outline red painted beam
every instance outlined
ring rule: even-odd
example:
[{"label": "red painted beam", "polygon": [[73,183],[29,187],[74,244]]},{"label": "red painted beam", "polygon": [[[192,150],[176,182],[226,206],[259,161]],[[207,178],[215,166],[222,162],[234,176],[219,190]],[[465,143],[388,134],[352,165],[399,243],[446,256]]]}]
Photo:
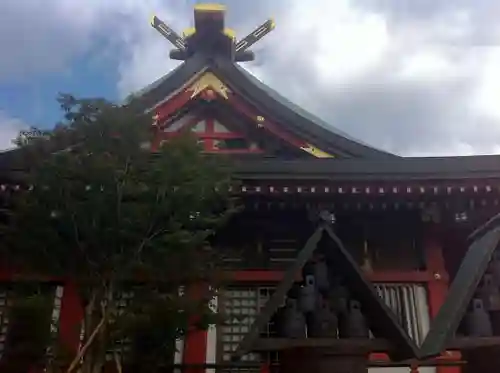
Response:
[{"label": "red painted beam", "polygon": [[[189,130],[195,126],[199,123],[205,120],[201,115],[191,113],[192,117],[187,120],[182,126],[182,127],[174,131],[168,131],[168,130],[173,124],[177,123],[177,121],[173,121],[167,125],[161,125],[159,126],[160,134],[167,135],[170,137],[173,136],[180,134],[182,131]],[[180,120],[181,118],[177,119]]]},{"label": "red painted beam", "polygon": [[158,122],[161,122],[165,120],[176,111],[186,105],[192,98],[192,92],[188,92],[187,90],[183,90],[167,100],[156,108],[155,107],[155,111],[158,116]]},{"label": "red painted beam", "polygon": [[259,149],[216,149],[218,150],[207,151],[207,153],[227,154],[263,154],[264,152],[263,150]]},{"label": "red painted beam", "polygon": [[[411,271],[407,272],[399,271],[385,271],[381,272],[374,272],[365,275],[373,282],[377,282],[381,283],[392,282],[423,283],[427,283],[434,280],[434,274],[430,271]],[[274,270],[242,270],[228,273],[228,277],[233,281],[238,282],[254,282],[271,283],[280,282],[284,275],[284,271]],[[300,279],[300,274],[298,274],[296,279]]]},{"label": "red painted beam", "polygon": [[[228,133],[220,133],[216,132],[212,133],[197,132],[193,132],[194,135],[201,139],[218,139],[222,140],[231,139],[242,139],[246,137],[243,134],[239,133],[232,132]],[[165,132],[161,134],[161,137],[165,139],[169,139],[179,135],[182,131],[174,131],[170,132]]]},{"label": "red painted beam", "polygon": [[[435,273],[432,271],[411,271],[407,272],[401,271],[385,271],[369,273],[365,275],[373,282],[397,282],[420,283],[425,283],[435,281]],[[227,272],[226,277],[232,281],[239,282],[263,282],[272,283],[281,281],[285,271],[275,270],[244,270]],[[36,280],[42,282],[63,282],[64,279],[54,276],[26,276],[20,277],[10,270],[0,270],[0,281],[25,280]],[[448,274],[440,272],[440,282],[446,283]],[[300,274],[298,274],[298,279],[300,279]]]},{"label": "red painted beam", "polygon": [[[306,145],[304,141],[301,139],[296,138],[287,132],[283,130],[276,124],[272,121],[265,117],[264,120],[261,124],[263,130],[270,132],[288,143],[298,148]],[[257,117],[261,115],[257,110],[253,108],[238,97],[233,94],[230,94],[228,99],[229,103],[239,112],[243,114],[254,121],[256,126],[258,126]]]}]

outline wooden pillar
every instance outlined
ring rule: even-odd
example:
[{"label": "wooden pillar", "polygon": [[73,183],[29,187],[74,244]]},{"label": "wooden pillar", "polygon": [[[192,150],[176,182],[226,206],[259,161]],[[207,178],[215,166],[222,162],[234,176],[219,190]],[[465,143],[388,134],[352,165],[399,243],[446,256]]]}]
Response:
[{"label": "wooden pillar", "polygon": [[266,362],[267,363],[262,363],[260,369],[260,373],[270,373],[270,364]]},{"label": "wooden pillar", "polygon": [[68,281],[64,286],[63,295],[61,301],[61,307],[59,323],[59,334],[61,342],[70,353],[76,353],[79,347],[81,332],[81,325],[83,318],[83,309],[76,285],[72,282]]},{"label": "wooden pillar", "polygon": [[[427,270],[433,274],[433,279],[428,282],[428,301],[431,320],[435,317],[439,311],[447,296],[449,281],[449,276],[447,272],[443,255],[442,241],[438,225],[434,223],[429,223],[425,226],[424,235],[424,246]],[[444,354],[437,358],[437,360],[461,360],[461,354],[457,351],[446,351]],[[440,366],[436,368],[436,373],[461,373],[461,367]]]},{"label": "wooden pillar", "polygon": [[[184,340],[183,363],[187,365],[205,364],[207,351],[207,330],[200,330],[195,326],[198,320],[196,318],[191,321],[192,328],[187,333]],[[190,296],[195,297],[201,297],[203,292],[203,284],[198,286],[193,286],[189,291]],[[190,373],[205,373],[205,368],[189,368],[184,371]]]},{"label": "wooden pillar", "polygon": [[[183,360],[183,364],[189,365],[190,364],[204,364],[206,356],[207,336],[207,332],[202,330],[190,330],[187,334],[185,338],[184,353]],[[203,373],[205,368],[188,368],[185,372],[192,373]]]},{"label": "wooden pillar", "polygon": [[207,137],[204,141],[204,150],[208,152],[216,150],[218,150],[214,148],[214,141],[213,136],[215,133],[215,123],[213,117],[208,117],[210,118],[206,118],[205,123],[206,127],[205,128],[205,135],[211,135]]}]

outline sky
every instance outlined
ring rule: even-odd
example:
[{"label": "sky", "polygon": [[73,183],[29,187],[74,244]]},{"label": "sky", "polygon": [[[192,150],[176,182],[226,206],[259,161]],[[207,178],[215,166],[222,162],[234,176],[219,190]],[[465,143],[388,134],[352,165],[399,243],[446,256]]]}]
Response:
[{"label": "sky", "polygon": [[[264,82],[334,126],[371,145],[405,156],[432,156],[500,153],[500,2],[495,0],[286,0],[223,1],[227,6],[227,23],[241,38],[271,16],[276,20],[276,29],[255,46],[256,61],[242,65]],[[61,117],[56,99],[58,93],[70,93],[80,97],[103,97],[117,102],[168,72],[179,63],[168,58],[171,45],[149,25],[151,15],[156,14],[179,32],[192,25],[193,5],[198,1],[174,0],[1,0],[0,8],[0,149],[8,148],[17,132],[32,125],[50,129]]]}]

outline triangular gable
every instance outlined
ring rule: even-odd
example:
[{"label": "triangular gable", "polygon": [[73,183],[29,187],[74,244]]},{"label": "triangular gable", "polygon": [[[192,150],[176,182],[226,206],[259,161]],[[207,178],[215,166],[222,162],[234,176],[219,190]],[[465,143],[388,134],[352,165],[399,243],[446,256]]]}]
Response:
[{"label": "triangular gable", "polygon": [[215,74],[209,71],[206,71],[193,81],[189,82],[184,89],[163,104],[155,108],[155,120],[159,125],[163,121],[168,119],[175,111],[195,100],[201,100],[218,105],[222,104],[227,105],[246,117],[253,122],[253,126],[259,128],[261,132],[265,132],[272,136],[276,137],[302,152],[318,158],[333,158],[335,155],[326,152],[312,144],[302,139],[288,130],[277,124],[269,118],[258,114],[252,107],[232,94],[231,89],[226,86]]},{"label": "triangular gable", "polygon": [[326,125],[310,114],[292,105],[276,93],[265,86],[231,61],[208,61],[197,55],[189,59],[173,73],[154,84],[150,90],[144,90],[133,96],[130,102],[152,113],[159,122],[164,121],[181,108],[199,99],[209,103],[221,101],[233,107],[253,120],[255,124],[272,135],[280,137],[302,151],[314,157],[321,158],[342,157],[380,158],[395,157],[388,153],[371,148]]},{"label": "triangular gable", "polygon": [[[479,329],[488,327],[483,324],[488,322],[490,310],[486,309],[481,295],[477,293],[479,285],[483,279],[483,283],[487,283],[484,278],[486,272],[495,252],[498,248],[500,240],[500,214],[498,214],[477,230],[469,238],[470,246],[451,285],[445,302],[432,322],[430,330],[421,347],[421,357],[427,357],[436,356],[446,349],[454,336],[468,310],[472,311],[477,307],[477,313],[472,312],[472,317],[477,319]],[[474,297],[478,300],[480,304],[474,301]],[[481,336],[479,331],[476,336]]]},{"label": "triangular gable", "polygon": [[251,153],[263,153],[273,157],[287,154],[287,158],[313,157],[325,158],[331,155],[321,153],[321,151],[282,130],[277,126],[263,118],[256,119],[245,111],[239,111],[237,107],[230,106],[222,100],[207,106],[206,102],[200,101],[193,102],[174,115],[168,118],[166,122],[161,120],[159,116],[155,117],[158,130],[159,141],[165,140],[177,134],[181,131],[188,130],[194,132],[201,138],[207,139],[206,143],[210,145],[204,150],[212,152],[234,152],[247,150]]},{"label": "triangular gable", "polygon": [[398,322],[394,314],[379,296],[371,284],[364,276],[356,263],[328,223],[322,223],[309,239],[298,255],[294,263],[286,272],[282,280],[247,334],[243,339],[234,354],[234,358],[239,358],[254,348],[261,329],[267,324],[283,302],[295,281],[296,275],[316,251],[321,240],[325,239],[330,243],[330,247],[322,252],[326,259],[332,276],[332,269],[342,272],[344,283],[352,294],[353,298],[359,301],[365,312],[370,329],[376,337],[388,339],[392,344],[391,356],[396,360],[408,359],[418,357],[418,348]]}]

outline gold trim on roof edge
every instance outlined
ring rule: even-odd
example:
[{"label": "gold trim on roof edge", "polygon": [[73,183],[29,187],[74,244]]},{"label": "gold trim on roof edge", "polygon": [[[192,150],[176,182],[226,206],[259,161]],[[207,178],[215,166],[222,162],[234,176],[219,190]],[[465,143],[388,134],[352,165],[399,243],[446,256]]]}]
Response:
[{"label": "gold trim on roof edge", "polygon": [[211,89],[226,99],[228,99],[228,92],[230,92],[229,88],[218,78],[211,72],[206,72],[187,88],[187,90],[192,92],[191,98],[193,98],[200,94],[200,93],[206,89]]},{"label": "gold trim on roof edge", "polygon": [[195,11],[204,12],[222,12],[226,11],[226,6],[222,5],[223,4],[211,3],[207,3],[203,4],[197,4],[193,7]]},{"label": "gold trim on roof edge", "polygon": [[335,156],[325,152],[317,148],[310,144],[306,144],[305,146],[301,146],[300,149],[316,157],[317,158],[334,158]]}]

